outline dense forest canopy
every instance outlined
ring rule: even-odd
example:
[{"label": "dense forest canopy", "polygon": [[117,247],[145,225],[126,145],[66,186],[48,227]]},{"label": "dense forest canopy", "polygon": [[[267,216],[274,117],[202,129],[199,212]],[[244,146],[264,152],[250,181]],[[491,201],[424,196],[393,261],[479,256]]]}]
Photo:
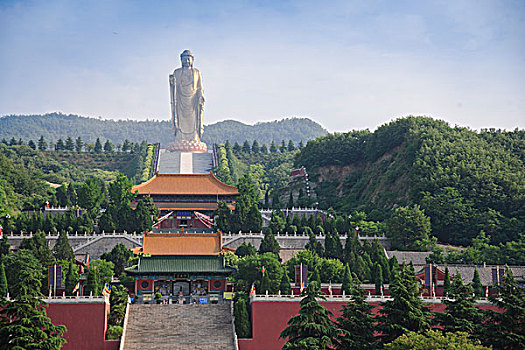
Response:
[{"label": "dense forest canopy", "polygon": [[[144,121],[122,120],[108,120],[82,117],[75,115],[66,115],[59,113],[51,113],[42,115],[11,115],[0,118],[0,139],[4,138],[8,140],[13,137],[25,140],[31,139],[36,140],[43,134],[48,140],[55,142],[60,138],[64,139],[70,136],[74,138],[80,137],[87,142],[95,142],[97,136],[104,140],[109,140],[114,144],[123,143],[125,139],[134,141],[143,140],[154,143],[160,142],[163,147],[167,146],[174,138],[170,121],[148,120]],[[222,143],[228,140],[241,143],[247,139],[251,142],[256,139],[261,143],[269,143],[273,140],[278,142],[282,139],[291,140],[296,143],[303,142],[326,134],[327,132],[321,125],[307,118],[289,118],[275,121],[258,123],[254,125],[248,125],[237,121],[227,120],[204,126],[203,142],[209,145],[216,143]]]},{"label": "dense forest canopy", "polygon": [[314,184],[320,206],[343,211],[361,210],[388,213],[400,205],[419,204],[432,221],[432,230],[442,241],[466,244],[481,231],[487,232],[497,243],[516,239],[525,229],[525,130],[506,131],[490,129],[477,132],[463,127],[451,127],[445,122],[424,117],[408,117],[395,120],[382,126],[372,133],[367,130],[327,135],[308,142],[295,158],[295,166],[305,166]]}]

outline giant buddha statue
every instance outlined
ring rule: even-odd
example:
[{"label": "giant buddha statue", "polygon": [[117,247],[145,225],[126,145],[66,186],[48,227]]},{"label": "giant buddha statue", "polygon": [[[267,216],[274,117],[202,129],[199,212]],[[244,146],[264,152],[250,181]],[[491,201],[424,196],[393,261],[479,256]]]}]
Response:
[{"label": "giant buddha statue", "polygon": [[190,50],[184,50],[181,55],[181,59],[182,67],[177,69],[169,76],[172,123],[175,135],[175,142],[169,144],[168,149],[172,151],[197,152],[206,152],[206,145],[200,141],[203,131],[203,120],[202,115],[205,100],[201,74],[199,70],[193,67],[194,56]]}]

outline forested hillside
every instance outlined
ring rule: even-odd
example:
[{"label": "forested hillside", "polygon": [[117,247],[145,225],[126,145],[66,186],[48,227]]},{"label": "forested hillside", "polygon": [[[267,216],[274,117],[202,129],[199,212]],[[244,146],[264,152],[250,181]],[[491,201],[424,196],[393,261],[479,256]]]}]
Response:
[{"label": "forested hillside", "polygon": [[431,219],[432,231],[443,242],[467,244],[482,230],[491,236],[494,243],[517,239],[525,230],[525,131],[484,130],[480,132],[458,127],[452,128],[446,122],[420,117],[409,117],[396,120],[380,127],[373,134],[367,130],[338,134],[330,134],[308,142],[295,158],[295,166],[305,166],[308,171],[321,207],[346,212],[365,210],[373,219],[380,220],[387,218],[396,207],[418,203]]},{"label": "forested hillside", "polygon": [[6,145],[0,141],[0,217],[5,213],[13,213],[23,209],[28,210],[41,208],[48,200],[51,204],[56,203],[55,191],[49,184],[76,184],[84,182],[90,178],[96,178],[101,181],[108,182],[115,179],[119,172],[123,173],[136,183],[146,181],[151,175],[151,169],[154,145],[145,143],[135,144],[130,152],[118,152],[112,151],[100,152],[48,151],[42,151],[26,145]]},{"label": "forested hillside", "polygon": [[[0,139],[4,138],[8,140],[12,138],[27,140],[37,140],[42,134],[49,140],[54,142],[60,138],[64,139],[69,136],[73,138],[80,137],[87,142],[94,143],[96,138],[99,137],[104,140],[109,140],[115,145],[124,143],[125,138],[134,142],[145,140],[154,143],[160,142],[163,147],[174,140],[170,121],[159,121],[153,120],[143,121],[121,120],[116,121],[82,117],[74,115],[66,115],[58,113],[51,113],[43,115],[13,115],[0,118]],[[205,126],[203,140],[206,144],[222,143],[228,140],[241,143],[247,139],[251,141],[256,139],[261,143],[268,143],[274,140],[279,143],[281,139],[292,140],[297,143],[301,141],[306,141],[328,133],[322,126],[307,118],[292,118],[283,120],[247,125],[236,121],[228,120]]]}]

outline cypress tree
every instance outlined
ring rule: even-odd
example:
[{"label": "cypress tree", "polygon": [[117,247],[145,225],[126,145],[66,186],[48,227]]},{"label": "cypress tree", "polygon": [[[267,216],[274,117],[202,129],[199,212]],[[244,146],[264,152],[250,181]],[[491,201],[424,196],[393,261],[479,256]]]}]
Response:
[{"label": "cypress tree", "polygon": [[448,294],[450,290],[450,277],[449,273],[448,266],[445,267],[444,277],[443,290],[444,296],[448,296]]},{"label": "cypress tree", "polygon": [[419,287],[412,269],[403,263],[398,274],[396,273],[390,285],[390,294],[393,300],[389,300],[381,304],[383,306],[382,315],[379,319],[379,328],[382,333],[383,342],[388,343],[400,336],[410,331],[418,332],[429,328],[429,312],[423,304],[420,294]]},{"label": "cypress tree", "polygon": [[292,317],[288,322],[288,326],[281,332],[280,338],[288,339],[282,349],[322,349],[331,348],[334,344],[334,340],[340,331],[329,318],[333,314],[319,303],[317,299],[326,300],[321,294],[320,287],[316,282],[311,282],[306,289],[305,297],[300,302],[300,307],[299,314]]},{"label": "cypress tree", "polygon": [[316,253],[319,257],[323,257],[324,253],[324,249],[322,245],[317,239],[316,235],[313,232],[309,227],[305,227],[304,229],[303,227],[304,233],[308,233],[309,237],[309,242],[305,245],[305,249],[309,250]]},{"label": "cypress tree", "polygon": [[374,267],[374,274],[375,290],[375,294],[377,295],[381,295],[381,286],[383,282],[383,277],[382,268],[380,264],[378,263],[376,263]]},{"label": "cypress tree", "polygon": [[239,338],[248,338],[250,335],[250,324],[249,319],[246,302],[244,298],[240,297],[234,304],[234,317],[235,329],[236,333]]},{"label": "cypress tree", "polygon": [[449,292],[448,296],[451,300],[446,299],[442,301],[446,305],[446,309],[444,313],[437,313],[435,316],[438,322],[446,332],[466,332],[472,334],[478,332],[482,319],[482,312],[474,306],[475,301],[475,297],[473,297],[473,291],[471,285],[464,285],[460,274],[459,273],[454,276]]},{"label": "cypress tree", "polygon": [[291,293],[291,287],[289,279],[285,269],[283,273],[279,287],[279,289],[281,292],[281,294],[288,295]]},{"label": "cypress tree", "polygon": [[100,288],[101,286],[100,277],[97,269],[96,266],[93,266],[89,268],[88,272],[86,289],[86,293],[88,294],[92,293],[93,296],[97,296],[100,295]]},{"label": "cypress tree", "polygon": [[345,295],[349,295],[353,294],[353,284],[352,275],[349,267],[347,263],[345,266],[341,289],[345,292]]},{"label": "cypress tree", "polygon": [[65,281],[66,296],[67,295],[73,295],[73,290],[77,284],[79,279],[76,264],[74,260],[70,260],[69,266]]},{"label": "cypress tree", "polygon": [[483,293],[483,285],[482,285],[478,270],[477,271],[477,267],[474,272],[472,283],[472,287],[474,292],[477,297],[481,297]]},{"label": "cypress tree", "polygon": [[355,349],[360,350],[376,349],[376,337],[374,336],[375,328],[375,320],[370,311],[375,307],[365,301],[365,291],[359,286],[355,286],[352,295],[352,300],[344,305],[341,311],[341,316],[337,318],[337,324],[341,331],[338,335],[336,349],[341,350],[351,350]]},{"label": "cypress tree", "polygon": [[292,209],[290,208],[294,207],[294,204],[293,191],[290,191],[289,197],[287,205],[287,208]]},{"label": "cypress tree", "polygon": [[328,258],[336,258],[335,245],[335,243],[332,235],[330,232],[326,232],[325,237],[325,252],[324,256]]},{"label": "cypress tree", "polygon": [[334,253],[334,258],[339,259],[337,260],[343,261],[344,254],[342,245],[340,237],[337,231],[338,230],[335,230],[332,236],[333,245]]},{"label": "cypress tree", "polygon": [[70,260],[74,259],[75,256],[72,248],[71,247],[66,233],[62,232],[59,235],[57,242],[54,247],[53,250],[54,255],[56,259],[61,260]]},{"label": "cypress tree", "polygon": [[261,242],[259,249],[259,253],[262,254],[269,252],[275,253],[278,257],[280,250],[280,246],[272,232],[266,232],[262,241]]},{"label": "cypress tree", "polygon": [[6,279],[5,268],[3,262],[0,262],[0,300],[1,300],[7,296],[8,290],[7,277]]}]

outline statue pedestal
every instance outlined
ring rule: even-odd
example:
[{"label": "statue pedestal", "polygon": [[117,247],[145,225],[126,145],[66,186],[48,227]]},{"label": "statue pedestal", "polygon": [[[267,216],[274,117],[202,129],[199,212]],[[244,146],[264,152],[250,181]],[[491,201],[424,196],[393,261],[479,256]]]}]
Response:
[{"label": "statue pedestal", "polygon": [[179,141],[177,142],[173,142],[168,145],[168,151],[173,152],[188,152],[203,153],[207,152],[207,147],[205,143],[198,141]]}]

